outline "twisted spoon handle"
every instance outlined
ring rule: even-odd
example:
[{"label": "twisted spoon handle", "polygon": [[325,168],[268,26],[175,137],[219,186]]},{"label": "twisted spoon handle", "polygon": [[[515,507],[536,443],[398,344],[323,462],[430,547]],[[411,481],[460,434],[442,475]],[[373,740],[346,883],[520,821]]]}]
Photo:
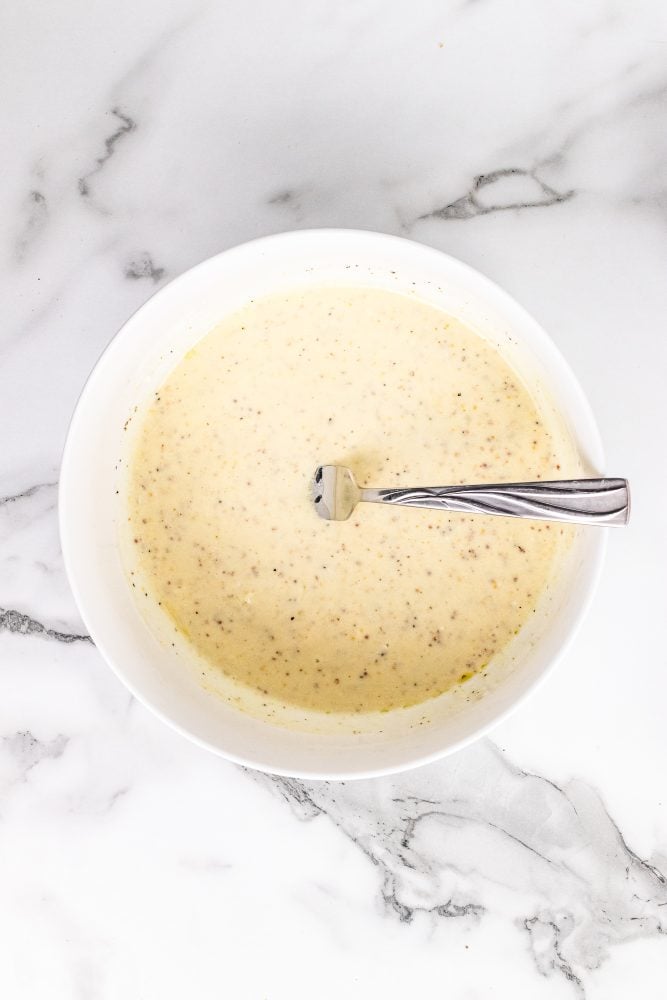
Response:
[{"label": "twisted spoon handle", "polygon": [[416,507],[575,523],[620,526],[628,524],[630,501],[627,479],[600,478],[561,481],[465,486],[429,487],[406,489],[362,489],[361,500],[376,503],[395,504]]}]

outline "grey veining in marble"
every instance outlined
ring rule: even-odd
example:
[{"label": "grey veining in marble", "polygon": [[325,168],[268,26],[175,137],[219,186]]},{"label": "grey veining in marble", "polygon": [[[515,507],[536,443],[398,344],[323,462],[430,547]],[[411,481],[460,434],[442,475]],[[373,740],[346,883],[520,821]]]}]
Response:
[{"label": "grey veining in marble", "polygon": [[96,158],[94,165],[83,175],[78,180],[78,191],[83,198],[89,199],[92,195],[91,189],[94,177],[102,170],[114,154],[117,144],[125,137],[137,129],[137,124],[131,117],[118,107],[111,108],[110,114],[115,120],[116,127],[112,133],[104,139],[104,151],[102,155]]},{"label": "grey veining in marble", "polygon": [[29,732],[18,732],[10,736],[2,737],[3,750],[15,761],[18,780],[25,781],[30,770],[45,759],[57,760],[64,752],[68,742],[68,738],[60,734],[51,740],[45,741],[39,739]]},{"label": "grey veining in marble", "polygon": [[151,281],[155,284],[159,283],[165,276],[165,268],[156,266],[148,253],[143,253],[132,259],[127,265],[124,272],[126,278],[134,280],[147,279]]},{"label": "grey veining in marble", "polygon": [[512,167],[497,170],[475,177],[469,192],[465,195],[446,205],[422,216],[421,219],[466,219],[499,211],[517,211],[530,208],[546,207],[566,201],[575,195],[574,190],[557,191],[541,179],[535,169],[529,170]]},{"label": "grey veining in marble", "polygon": [[336,783],[262,777],[303,821],[324,816],[358,847],[379,871],[378,890],[381,907],[403,923],[417,918],[482,920],[502,896],[502,910],[520,933],[525,933],[540,975],[562,975],[584,996],[580,972],[595,969],[608,957],[611,946],[640,937],[666,934],[667,880],[655,863],[638,857],[628,846],[595,789],[574,778],[563,789],[550,780],[517,768],[488,740],[452,758],[405,776],[371,781]]},{"label": "grey veining in marble", "polygon": [[68,643],[80,641],[92,642],[89,635],[74,633],[64,633],[48,627],[26,614],[10,609],[0,608],[0,632],[5,631],[22,635],[38,635],[61,642]]}]

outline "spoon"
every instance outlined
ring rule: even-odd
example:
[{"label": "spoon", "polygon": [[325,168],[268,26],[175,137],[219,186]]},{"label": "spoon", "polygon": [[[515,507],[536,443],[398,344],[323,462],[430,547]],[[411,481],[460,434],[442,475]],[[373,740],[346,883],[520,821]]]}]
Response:
[{"label": "spoon", "polygon": [[317,467],[312,484],[312,496],[316,511],[324,520],[347,520],[359,502],[366,502],[553,521],[611,526],[622,526],[628,523],[630,507],[629,486],[626,479],[606,478],[520,483],[380,489],[363,489],[358,486],[351,470],[343,466],[324,465]]}]

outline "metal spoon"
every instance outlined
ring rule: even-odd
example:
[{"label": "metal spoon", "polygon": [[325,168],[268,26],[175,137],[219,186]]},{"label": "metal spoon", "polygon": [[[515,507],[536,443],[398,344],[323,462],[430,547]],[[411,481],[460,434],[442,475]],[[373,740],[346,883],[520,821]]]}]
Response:
[{"label": "metal spoon", "polygon": [[312,496],[318,516],[328,520],[347,520],[359,502],[367,502],[543,520],[610,526],[627,525],[630,508],[629,486],[627,480],[616,478],[583,479],[545,482],[381,489],[363,489],[358,486],[351,470],[343,466],[325,465],[317,467],[312,484]]}]

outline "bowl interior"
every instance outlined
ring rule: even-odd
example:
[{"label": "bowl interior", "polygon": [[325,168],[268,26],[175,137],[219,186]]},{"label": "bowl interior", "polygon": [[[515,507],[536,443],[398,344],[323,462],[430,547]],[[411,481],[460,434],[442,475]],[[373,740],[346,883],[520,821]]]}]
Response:
[{"label": "bowl interior", "polygon": [[547,599],[483,687],[478,683],[455,698],[446,696],[412,710],[390,713],[377,725],[357,734],[343,727],[313,732],[278,727],[246,714],[207,692],[179,656],[157,638],[133,598],[119,552],[119,520],[123,515],[116,491],[123,485],[119,468],[127,448],[126,419],[160,384],[186,351],[225,316],[255,297],[291,288],[327,284],[373,285],[415,295],[460,318],[499,347],[555,422],[564,420],[586,467],[596,473],[602,466],[601,447],[590,409],[569,368],[539,325],[507,295],[474,270],[432,249],[404,240],[373,233],[327,230],[283,234],[246,244],[202,263],[161,290],[126,323],[95,367],[75,410],[64,454],[59,499],[63,552],[70,580],[83,617],[103,656],[136,696],[170,724],[199,743],[234,760],[277,773],[315,777],[350,777],[391,772],[433,759],[476,738],[513,708],[542,678],[574,632],[592,593],[604,547],[604,531],[580,531]]}]

